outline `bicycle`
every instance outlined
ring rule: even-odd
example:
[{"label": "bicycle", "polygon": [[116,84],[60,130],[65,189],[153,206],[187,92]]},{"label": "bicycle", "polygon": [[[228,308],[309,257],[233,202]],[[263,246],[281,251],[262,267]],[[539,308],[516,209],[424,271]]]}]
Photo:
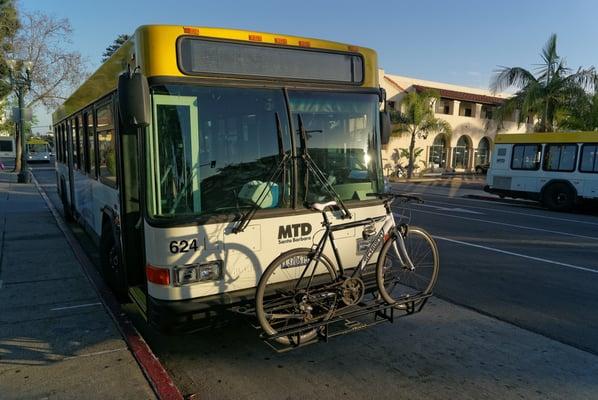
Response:
[{"label": "bicycle", "polygon": [[[259,282],[256,292],[256,315],[262,329],[268,336],[276,336],[278,332],[305,324],[307,329],[298,334],[277,337],[273,340],[284,345],[296,345],[310,341],[316,337],[320,328],[310,326],[332,318],[338,308],[360,305],[367,288],[362,275],[370,259],[381,245],[375,269],[375,284],[373,291],[377,289],[378,293],[375,298],[399,309],[407,309],[408,304],[413,308],[422,302],[431,292],[437,280],[439,265],[438,249],[431,235],[421,228],[408,226],[405,222],[396,225],[390,204],[397,198],[406,202],[414,200],[422,203],[420,198],[414,196],[390,194],[370,194],[384,199],[385,215],[373,218],[333,225],[326,214],[328,209],[338,209],[335,201],[311,204],[311,209],[322,213],[324,232],[321,239],[311,248],[297,248],[281,254],[265,270]],[[334,232],[364,226],[362,236],[368,242],[361,260],[350,275],[346,275],[334,237]],[[330,241],[336,262],[337,268],[323,252],[328,241]],[[382,227],[376,231],[375,224],[382,222]]]}]

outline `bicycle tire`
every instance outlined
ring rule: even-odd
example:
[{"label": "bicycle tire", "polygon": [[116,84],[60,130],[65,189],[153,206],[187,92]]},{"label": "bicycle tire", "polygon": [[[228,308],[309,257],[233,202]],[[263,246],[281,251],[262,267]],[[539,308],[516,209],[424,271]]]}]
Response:
[{"label": "bicycle tire", "polygon": [[[256,307],[256,315],[259,323],[264,332],[269,335],[274,335],[278,333],[277,328],[281,329],[270,322],[267,314],[271,314],[269,305],[263,301],[268,298],[272,304],[279,294],[273,295],[272,292],[277,289],[281,292],[283,286],[291,287],[291,284],[297,284],[301,275],[300,268],[294,267],[295,268],[284,267],[284,262],[293,259],[297,260],[297,257],[307,257],[308,260],[315,259],[312,250],[307,248],[299,248],[284,253],[278,256],[266,269],[261,277],[257,287],[255,303]],[[296,345],[310,341],[316,337],[318,332],[317,327],[291,336],[285,336],[274,339],[277,342],[284,345]],[[324,266],[326,270],[320,270],[324,272],[316,276],[319,285],[328,283],[332,283],[336,281],[336,271],[333,267],[331,261],[324,255],[318,256],[318,263]],[[295,279],[283,280],[275,281],[271,279],[275,273],[282,272],[283,269],[292,270],[296,276]],[[315,319],[328,320],[334,312],[334,306],[327,310],[322,310],[322,315],[317,316]],[[296,310],[297,304],[296,299],[299,291],[289,296],[287,307]],[[311,268],[307,263],[304,269]],[[322,308],[324,307],[319,304],[313,304]],[[286,274],[285,278],[292,274]],[[284,304],[284,299],[280,301]]]},{"label": "bicycle tire", "polygon": [[[381,250],[376,267],[376,275],[378,290],[383,300],[389,304],[400,303],[397,308],[406,308],[405,301],[416,295],[431,293],[437,281],[439,270],[439,256],[437,246],[431,235],[422,228],[410,226],[404,239],[406,249],[415,267],[413,271],[402,264],[395,254],[392,244],[396,239],[396,235],[385,242]],[[419,305],[423,299],[413,302],[414,307]]]}]

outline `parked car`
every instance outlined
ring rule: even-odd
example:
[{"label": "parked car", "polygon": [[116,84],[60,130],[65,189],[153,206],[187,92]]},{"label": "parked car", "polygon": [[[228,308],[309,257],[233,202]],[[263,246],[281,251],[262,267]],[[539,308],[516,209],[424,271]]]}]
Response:
[{"label": "parked car", "polygon": [[479,164],[475,166],[475,172],[478,174],[487,174],[490,164],[488,163],[484,163],[486,164]]}]

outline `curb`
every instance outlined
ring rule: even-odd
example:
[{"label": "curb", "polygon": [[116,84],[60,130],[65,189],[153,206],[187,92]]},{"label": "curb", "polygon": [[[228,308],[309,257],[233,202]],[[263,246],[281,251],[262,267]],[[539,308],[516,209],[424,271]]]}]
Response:
[{"label": "curb", "polygon": [[112,293],[103,281],[93,264],[48,197],[32,173],[32,180],[59,227],[81,266],[86,277],[93,287],[104,307],[117,326],[128,347],[157,396],[161,400],[183,400],[184,398],[168,373],[129,319],[122,311],[120,305]]}]

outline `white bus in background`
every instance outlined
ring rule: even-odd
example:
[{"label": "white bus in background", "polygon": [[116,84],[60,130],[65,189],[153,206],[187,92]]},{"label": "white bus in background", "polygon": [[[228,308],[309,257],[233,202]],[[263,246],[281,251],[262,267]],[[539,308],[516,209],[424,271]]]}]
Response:
[{"label": "white bus in background", "polygon": [[48,142],[38,139],[33,138],[27,141],[27,162],[51,162],[51,150]]},{"label": "white bus in background", "polygon": [[0,137],[0,157],[5,158],[14,158],[15,156],[15,142],[13,137],[8,136],[6,137]]},{"label": "white bus in background", "polygon": [[503,197],[521,198],[539,201],[549,209],[563,211],[573,208],[580,199],[598,199],[598,132],[554,132],[552,133],[515,134],[499,134],[495,140],[495,149],[487,176],[487,184],[483,190]]}]

